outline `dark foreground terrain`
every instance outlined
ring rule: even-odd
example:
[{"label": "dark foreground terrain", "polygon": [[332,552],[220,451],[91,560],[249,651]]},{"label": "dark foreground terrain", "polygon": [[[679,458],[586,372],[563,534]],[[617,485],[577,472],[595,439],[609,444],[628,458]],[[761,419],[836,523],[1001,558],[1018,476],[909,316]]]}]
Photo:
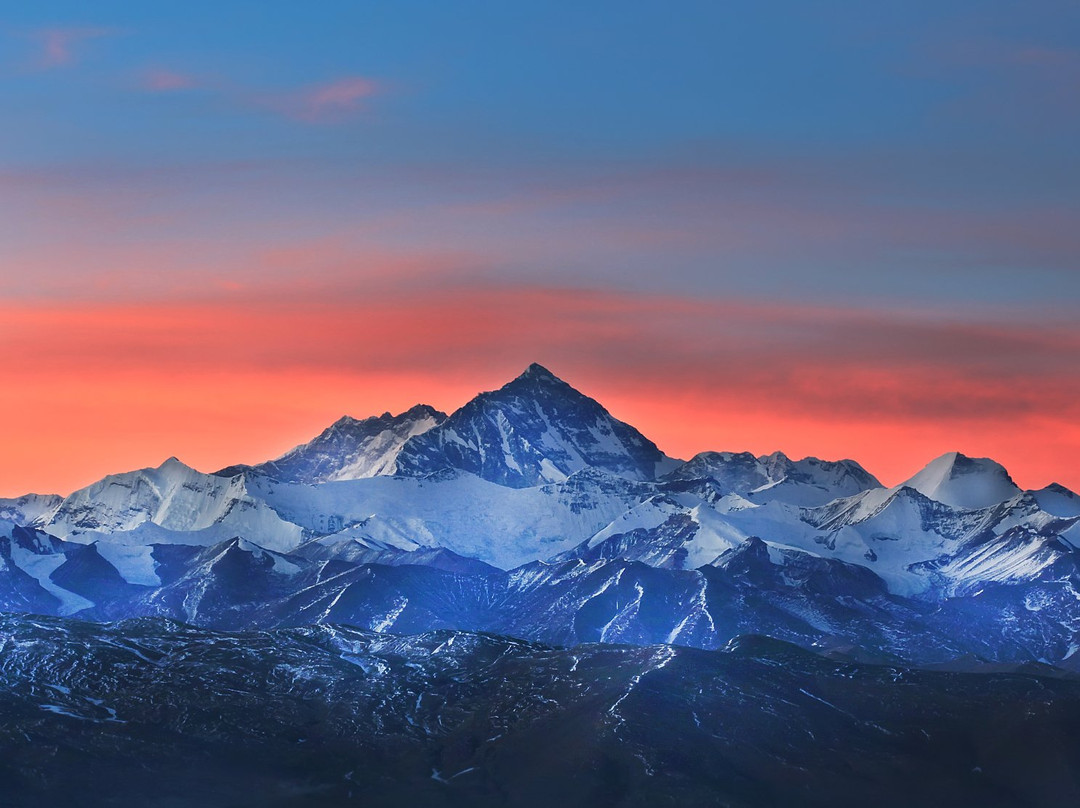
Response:
[{"label": "dark foreground terrain", "polygon": [[53,618],[0,616],[0,802],[6,806],[561,806],[1074,806],[1080,804],[1080,682],[1048,669],[953,671],[906,670],[826,658],[774,640],[747,636],[716,652],[661,646],[589,645],[563,649],[483,634],[440,632],[400,637],[330,626],[244,633],[211,632],[156,618],[105,625]]}]

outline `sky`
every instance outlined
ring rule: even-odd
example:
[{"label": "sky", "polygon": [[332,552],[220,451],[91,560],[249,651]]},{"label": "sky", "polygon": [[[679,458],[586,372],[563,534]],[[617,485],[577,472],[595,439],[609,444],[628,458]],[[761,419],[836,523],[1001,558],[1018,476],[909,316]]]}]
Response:
[{"label": "sky", "polygon": [[0,394],[0,495],[70,491],[112,472],[158,464],[173,454],[202,470],[275,457],[347,413],[359,418],[424,402],[449,411],[538,361],[677,456],[720,450],[856,459],[887,484],[898,483],[947,450],[996,458],[1027,488],[1056,481],[1080,491],[1080,17],[1076,2],[980,0],[844,2],[506,2],[243,2],[0,2],[0,356],[6,371]]}]

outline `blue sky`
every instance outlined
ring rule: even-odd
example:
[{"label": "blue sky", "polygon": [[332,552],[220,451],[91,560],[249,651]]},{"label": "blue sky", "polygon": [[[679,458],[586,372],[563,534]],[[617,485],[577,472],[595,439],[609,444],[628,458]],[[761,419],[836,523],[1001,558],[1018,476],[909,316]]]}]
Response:
[{"label": "blue sky", "polygon": [[[373,211],[401,211],[413,221],[381,236],[390,244],[419,245],[428,231],[441,248],[478,250],[516,280],[566,268],[577,281],[651,289],[661,262],[664,286],[768,296],[1034,304],[1076,300],[1080,179],[1074,144],[1080,132],[1080,10],[1067,3],[335,3],[181,3],[52,3],[5,8],[1,95],[7,114],[0,144],[4,172],[50,175],[67,192],[104,193],[149,184],[159,171],[178,228],[213,231],[214,222],[200,219],[200,187],[236,202],[234,216],[272,226],[289,219],[299,237],[317,237]],[[297,98],[350,77],[365,77],[377,87],[361,104],[304,118]],[[492,235],[483,221],[444,220],[447,208],[531,204],[529,216],[508,217]],[[67,62],[49,65],[41,52],[44,31],[68,32]],[[656,245],[621,249],[615,244],[622,231],[655,233]],[[566,255],[536,248],[546,231],[565,235]],[[173,76],[177,87],[148,88],[160,76]],[[170,188],[171,174],[200,178]],[[290,187],[306,197],[299,216]],[[16,210],[8,227],[26,233]]]}]

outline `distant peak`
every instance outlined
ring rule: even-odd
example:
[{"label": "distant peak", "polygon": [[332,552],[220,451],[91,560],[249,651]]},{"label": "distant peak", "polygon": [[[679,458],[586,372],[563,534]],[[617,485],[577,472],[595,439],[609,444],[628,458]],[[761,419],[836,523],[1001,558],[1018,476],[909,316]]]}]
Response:
[{"label": "distant peak", "polygon": [[343,415],[330,425],[332,427],[347,426],[359,423],[359,420],[349,415]]},{"label": "distant peak", "polygon": [[924,467],[924,471],[928,469],[950,470],[957,467],[961,467],[970,466],[972,459],[958,451],[949,451],[933,459]]},{"label": "distant peak", "polygon": [[951,451],[936,458],[915,475],[903,483],[931,499],[952,506],[971,510],[988,507],[1010,499],[1020,491],[1003,466],[990,458],[973,458],[956,451]]},{"label": "distant peak", "polygon": [[[930,498],[918,489],[906,483],[902,483],[894,488],[889,490],[893,493],[884,501],[889,502],[895,499],[905,499],[916,502],[930,501]],[[871,491],[870,494],[876,494],[876,491]]]},{"label": "distant peak", "polygon": [[747,572],[752,567],[760,567],[764,564],[766,569],[772,565],[768,546],[760,537],[750,535],[741,544],[726,550],[711,562],[711,566],[735,572]]},{"label": "distant peak", "polygon": [[348,415],[343,415],[331,425],[330,429],[346,427],[351,428],[363,427],[373,422],[378,422],[382,423],[404,421],[413,421],[425,418],[445,419],[446,415],[432,406],[425,404],[418,404],[405,411],[396,415],[389,411],[363,419],[358,419]]},{"label": "distant peak", "polygon": [[924,471],[931,469],[948,470],[955,474],[960,474],[981,471],[988,471],[1005,470],[1002,466],[992,459],[970,457],[958,451],[950,451],[933,460],[925,467]]},{"label": "distant peak", "polygon": [[446,414],[427,404],[416,404],[401,415],[413,418],[433,417],[437,419],[446,419]]},{"label": "distant peak", "polygon": [[738,546],[728,552],[734,552],[753,553],[759,555],[768,552],[768,547],[765,541],[755,535],[750,535]]}]

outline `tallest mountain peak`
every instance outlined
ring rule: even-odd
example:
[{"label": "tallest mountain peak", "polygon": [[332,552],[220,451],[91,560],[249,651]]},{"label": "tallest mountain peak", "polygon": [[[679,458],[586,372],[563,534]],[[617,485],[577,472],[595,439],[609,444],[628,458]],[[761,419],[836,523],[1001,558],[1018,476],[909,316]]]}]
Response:
[{"label": "tallest mountain peak", "polygon": [[650,480],[669,470],[673,462],[633,427],[614,418],[602,405],[561,380],[543,366],[534,362],[519,376],[496,391],[481,393],[435,428],[406,442],[398,458],[398,474],[425,475],[448,469],[468,472],[501,485],[519,488],[557,482],[584,468],[596,468],[634,480]]},{"label": "tallest mountain peak", "polygon": [[543,383],[565,383],[549,370],[538,363],[534,362],[527,367],[525,371],[514,380],[515,382],[524,381],[531,381]]}]

